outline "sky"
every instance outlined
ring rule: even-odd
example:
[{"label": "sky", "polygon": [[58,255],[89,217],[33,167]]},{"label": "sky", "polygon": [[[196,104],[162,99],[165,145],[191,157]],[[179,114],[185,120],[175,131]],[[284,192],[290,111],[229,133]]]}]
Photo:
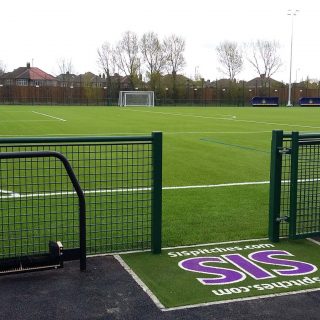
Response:
[{"label": "sky", "polygon": [[[106,41],[113,45],[121,39],[124,32],[130,30],[140,36],[144,33],[152,31],[158,34],[160,39],[173,34],[183,37],[186,43],[185,57],[186,65],[182,73],[191,78],[197,73],[206,80],[214,80],[224,77],[218,70],[219,65],[217,61],[216,48],[223,41],[234,41],[240,44],[258,40],[278,41],[280,45],[279,51],[283,64],[281,69],[272,77],[280,81],[289,82],[292,17],[287,15],[288,9],[300,10],[293,20],[292,81],[299,81],[307,78],[320,80],[320,43],[318,39],[319,29],[320,0],[299,1],[295,0],[241,0],[218,1],[214,0],[156,0],[57,0],[53,1],[43,0],[11,0],[1,1],[0,12],[2,29],[0,39],[0,60],[6,67],[6,71],[11,71],[18,67],[25,66],[27,62],[53,75],[59,75],[58,61],[63,59],[72,61],[74,72],[78,74],[90,71],[97,74],[101,73],[97,61],[97,50]],[[258,75],[246,62],[244,69],[236,78],[250,80]]]}]

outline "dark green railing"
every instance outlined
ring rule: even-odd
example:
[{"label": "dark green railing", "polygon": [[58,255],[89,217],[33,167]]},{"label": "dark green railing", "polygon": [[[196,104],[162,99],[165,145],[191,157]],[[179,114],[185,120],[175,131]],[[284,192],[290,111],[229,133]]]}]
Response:
[{"label": "dark green railing", "polygon": [[[154,132],[151,136],[77,137],[40,137],[6,138],[0,139],[0,152],[17,152],[54,151],[63,154],[69,161],[77,177],[85,195],[87,212],[86,219],[86,232],[87,236],[86,249],[88,255],[125,251],[150,249],[155,253],[161,252],[162,172],[162,133]],[[12,213],[22,212],[23,219],[31,219],[32,215],[42,216],[43,223],[49,223],[50,216],[69,211],[68,206],[74,206],[74,191],[68,188],[67,179],[60,166],[53,162],[43,160],[36,163],[25,162],[21,164],[2,164],[0,168],[0,220],[8,211]],[[40,238],[43,234],[43,230],[36,230],[35,235]],[[68,231],[62,227],[59,233],[60,237]],[[72,241],[77,241],[66,236],[72,245]],[[20,171],[21,177],[15,176]],[[2,242],[0,230],[0,244]]]},{"label": "dark green railing", "polygon": [[273,241],[279,241],[280,236],[294,239],[320,235],[320,134],[306,134],[297,132],[287,133],[283,133],[283,131],[273,131],[271,151],[270,190],[269,231],[269,238]]},{"label": "dark green railing", "polygon": [[[1,208],[2,214],[0,218],[1,223],[0,260],[1,271],[5,272],[6,266],[12,264],[13,258],[18,258],[31,256],[35,254],[39,255],[46,253],[47,245],[52,241],[56,242],[63,239],[58,239],[58,225],[68,232],[62,236],[68,241],[63,243],[65,247],[63,251],[64,260],[68,260],[68,254],[70,249],[72,253],[69,258],[80,260],[80,268],[82,271],[86,270],[86,210],[84,194],[68,160],[62,154],[52,151],[38,151],[34,152],[6,152],[0,153],[0,165],[14,169],[13,176],[20,183],[15,182],[15,186],[19,185],[22,180],[33,186],[39,182],[44,176],[44,172],[40,172],[39,167],[39,161],[49,163],[51,158],[58,159],[62,164],[73,187],[78,200],[78,210],[73,209],[73,204],[71,209],[64,213],[50,214],[50,217],[39,216],[40,203],[37,203],[36,212],[20,210],[14,204],[17,200],[21,205],[21,194],[14,193],[12,197],[6,193],[6,197],[2,198]],[[31,165],[36,165],[37,169],[28,180],[25,164]],[[6,175],[1,177],[1,181],[8,181],[10,174],[3,169],[0,172]],[[78,246],[74,240],[73,239],[78,239]],[[43,236],[39,236],[39,232],[43,232]],[[70,245],[68,238],[73,240]],[[18,271],[24,271],[21,266]],[[29,269],[33,265],[29,263]],[[45,266],[37,264],[42,268]]]}]

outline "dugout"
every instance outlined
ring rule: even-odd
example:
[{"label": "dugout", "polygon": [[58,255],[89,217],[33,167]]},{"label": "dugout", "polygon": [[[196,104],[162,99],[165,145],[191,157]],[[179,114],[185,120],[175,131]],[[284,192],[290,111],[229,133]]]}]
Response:
[{"label": "dugout", "polygon": [[251,99],[251,105],[254,106],[279,106],[279,97],[266,97],[256,96]]},{"label": "dugout", "polygon": [[299,105],[302,106],[320,106],[320,97],[303,97],[299,99]]}]

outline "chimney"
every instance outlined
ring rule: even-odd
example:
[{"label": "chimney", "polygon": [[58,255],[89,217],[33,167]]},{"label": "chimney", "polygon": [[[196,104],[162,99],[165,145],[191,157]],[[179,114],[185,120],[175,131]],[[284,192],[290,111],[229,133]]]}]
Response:
[{"label": "chimney", "polygon": [[30,69],[30,62],[27,62],[27,69]]}]

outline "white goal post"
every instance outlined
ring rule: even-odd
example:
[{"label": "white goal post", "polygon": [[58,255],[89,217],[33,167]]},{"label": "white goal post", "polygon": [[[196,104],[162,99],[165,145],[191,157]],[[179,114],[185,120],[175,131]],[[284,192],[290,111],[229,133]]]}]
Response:
[{"label": "white goal post", "polygon": [[154,91],[120,91],[119,94],[119,98],[118,105],[121,106],[154,106]]}]

